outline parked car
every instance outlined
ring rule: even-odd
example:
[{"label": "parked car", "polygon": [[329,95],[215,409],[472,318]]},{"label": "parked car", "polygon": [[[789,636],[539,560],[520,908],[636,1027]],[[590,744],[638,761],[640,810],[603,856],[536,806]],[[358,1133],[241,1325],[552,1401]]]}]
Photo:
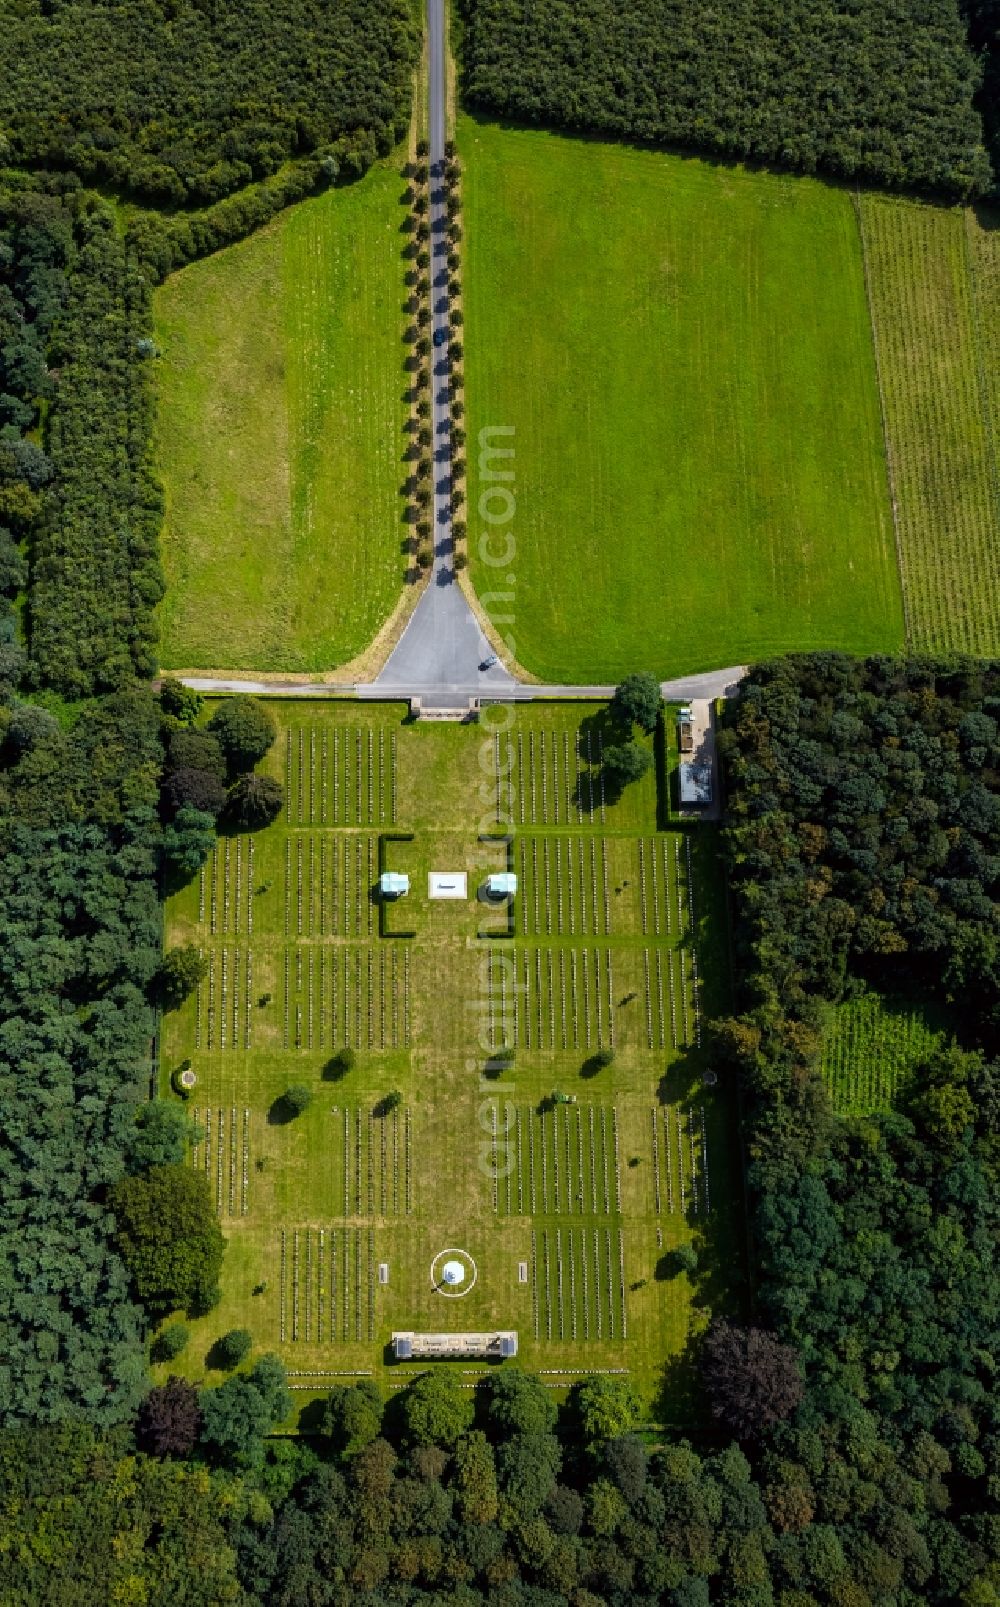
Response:
[{"label": "parked car", "polygon": [[479,668],[482,671],[488,670],[499,662],[497,654],[491,653],[480,663]]}]

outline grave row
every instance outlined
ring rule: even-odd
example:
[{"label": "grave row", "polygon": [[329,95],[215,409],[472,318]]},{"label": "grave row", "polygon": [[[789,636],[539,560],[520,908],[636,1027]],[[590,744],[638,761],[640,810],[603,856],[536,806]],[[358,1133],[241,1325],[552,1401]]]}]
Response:
[{"label": "grave row", "polygon": [[191,1163],[197,1169],[203,1169],[210,1188],[214,1194],[218,1216],[247,1215],[249,1210],[250,1112],[247,1107],[240,1113],[235,1106],[229,1109],[208,1107],[200,1110],[191,1109],[191,1117],[200,1135],[191,1146]]},{"label": "grave row", "polygon": [[286,950],[284,958],[283,1023],[283,1048],[316,1050],[347,1046],[357,1049],[395,1049],[409,1045],[409,950],[370,945],[359,947],[332,947]]},{"label": "grave row", "polygon": [[538,1050],[584,1050],[615,1044],[615,957],[610,948],[523,947],[491,959],[488,975],[505,974],[511,963],[515,972],[511,980],[512,1004],[502,1016],[497,988],[491,981],[488,1002],[492,1048],[500,1047],[504,1040]]},{"label": "grave row", "polygon": [[255,843],[252,836],[216,838],[213,849],[199,873],[199,923],[208,925],[210,935],[244,934],[253,935],[255,879],[254,872]]},{"label": "grave row", "polygon": [[355,1107],[334,1107],[331,1143],[327,1151],[327,1163],[331,1189],[331,1211],[344,1217],[398,1216],[402,1208],[408,1215],[412,1209],[412,1128],[409,1108],[394,1110],[383,1118]]},{"label": "grave row", "polygon": [[518,901],[519,924],[521,934],[598,935],[611,933],[611,919],[608,886],[607,845],[603,841],[599,852],[595,838],[522,838],[519,843],[520,893]]},{"label": "grave row", "polygon": [[391,825],[395,823],[397,792],[397,735],[393,732],[341,728],[334,730],[312,727],[285,734],[285,823],[318,826],[367,825]]},{"label": "grave row", "polygon": [[606,1227],[573,1227],[566,1225],[532,1234],[531,1263],[533,1322],[535,1339],[586,1341],[627,1338],[627,1314],[623,1232]]},{"label": "grave row", "polygon": [[526,1105],[494,1105],[494,1141],[497,1164],[494,1170],[495,1207],[510,1215],[555,1215],[608,1217],[621,1211],[621,1178],[617,1111],[615,1106],[559,1105],[541,1112]]},{"label": "grave row", "polygon": [[372,896],[377,877],[377,844],[371,835],[346,838],[308,835],[289,835],[285,844],[284,936],[372,936],[375,924],[375,904]]},{"label": "grave row", "polygon": [[[279,1330],[281,1342],[322,1344],[327,1343],[372,1340],[375,1334],[375,1302],[376,1268],[374,1229],[355,1227],[324,1228],[308,1227],[280,1231],[279,1266]],[[321,1376],[341,1376],[333,1372]]]},{"label": "grave row", "polygon": [[588,732],[531,731],[502,739],[496,736],[494,755],[497,790],[497,819],[521,825],[589,825],[606,820],[606,801],[603,768],[603,744],[601,736]]},{"label": "grave row", "polygon": [[685,1215],[710,1214],[711,1201],[706,1115],[704,1105],[684,1111],[675,1106],[652,1108],[651,1122],[654,1201],[657,1215],[679,1212]]}]

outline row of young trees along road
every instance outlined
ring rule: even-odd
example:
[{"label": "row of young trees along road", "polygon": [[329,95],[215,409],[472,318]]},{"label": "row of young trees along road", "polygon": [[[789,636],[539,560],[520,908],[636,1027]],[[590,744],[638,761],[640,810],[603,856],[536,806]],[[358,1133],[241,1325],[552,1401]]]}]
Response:
[{"label": "row of young trees along road", "polygon": [[[170,1311],[155,1353],[166,1369],[191,1341],[186,1319],[213,1303],[225,1250],[203,1177],[184,1163],[190,1136],[183,1105],[147,1099],[155,1013],[193,983],[189,960],[162,956],[161,887],[198,871],[221,823],[256,830],[281,808],[281,788],[258,771],[274,729],[253,699],[223,703],[206,723],[196,697],[171,682],[154,694],[161,502],[152,456],[150,287],[169,270],[250,233],[295,198],[360,175],[407,131],[419,19],[403,0],[350,0],[331,6],[24,3],[0,30],[0,1326],[0,1595],[6,1603],[263,1603],[487,1602],[502,1607],[737,1604],[741,1607],[989,1607],[1000,1600],[997,1368],[1000,672],[991,664],[812,657],[757,667],[722,721],[737,1004],[711,1031],[713,1063],[741,1092],[751,1218],[751,1301],[698,1343],[690,1433],[642,1432],[627,1382],[595,1377],[556,1410],[545,1386],[506,1367],[474,1392],[434,1373],[385,1400],[371,1387],[334,1391],[298,1439],[268,1437],[291,1409],[284,1369],[239,1328],[212,1358],[231,1375],[215,1389],[149,1382],[150,1336]],[[996,173],[998,24],[996,0],[730,6],[724,16],[684,1],[463,1],[461,47],[467,96],[486,111],[953,196],[989,193]],[[948,1025],[887,1113],[834,1117],[820,1074],[826,1010],[860,993],[934,997]],[[623,786],[648,763],[649,691],[640,677],[617,699],[622,739],[606,757]],[[418,230],[413,318],[432,290]],[[426,457],[423,383],[414,399],[419,463]]]}]

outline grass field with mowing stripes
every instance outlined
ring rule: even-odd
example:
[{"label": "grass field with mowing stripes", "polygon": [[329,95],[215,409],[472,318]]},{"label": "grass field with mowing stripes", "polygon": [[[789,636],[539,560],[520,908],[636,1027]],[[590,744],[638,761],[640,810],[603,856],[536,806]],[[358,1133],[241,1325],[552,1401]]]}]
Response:
[{"label": "grass field with mowing stripes", "polygon": [[816,181],[744,172],[686,158],[497,127],[467,118],[458,121],[465,210],[464,278],[471,564],[478,590],[495,590],[498,570],[479,557],[478,497],[492,483],[477,464],[477,441],[483,428],[512,426],[515,515],[493,538],[513,533],[516,652],[528,669],[552,680],[614,679],[640,662],[663,675],[757,659],[776,652],[826,647],[861,652],[902,646],[903,625],[861,245],[850,196]]},{"label": "grass field with mowing stripes", "polygon": [[1000,421],[1000,231],[971,209],[952,209],[864,194],[859,201],[897,513],[901,567],[910,646],[920,649],[991,655],[1000,651],[1000,479],[998,475],[997,434]]},{"label": "grass field with mowing stripes", "polygon": [[[617,800],[599,780],[604,711],[553,704],[514,711],[509,728],[407,723],[399,705],[273,703],[280,733],[265,766],[286,788],[284,812],[265,832],[221,838],[202,874],[168,900],[168,942],[196,941],[210,962],[205,982],[162,1026],[162,1076],[189,1057],[199,1079],[192,1102],[203,1134],[190,1159],[207,1176],[228,1241],[221,1306],[199,1322],[178,1365],[194,1378],[212,1376],[211,1343],[234,1325],[283,1356],[303,1402],[348,1370],[399,1383],[384,1354],[392,1329],[517,1328],[521,1359],[560,1390],[587,1369],[627,1370],[654,1420],[688,1420],[691,1380],[679,1358],[712,1309],[737,1305],[742,1277],[739,1166],[730,1093],[705,1078],[704,1020],[728,1007],[724,895],[713,827],[658,828],[654,773]],[[461,1247],[477,1264],[476,1286],[457,1302],[435,1292],[429,1274],[435,1254]],[[385,938],[371,894],[381,863],[410,875],[410,895],[391,909]],[[510,865],[521,878],[512,911],[476,897],[487,873]],[[428,871],[467,871],[470,899],[443,903],[428,899]],[[284,1120],[279,1099],[291,1082],[308,1082],[316,1097],[302,1116]],[[357,1051],[358,1066],[339,1082],[323,1078],[323,1065],[345,1045]],[[670,1250],[695,1241],[701,1264],[693,1278],[669,1265]],[[515,1051],[514,1070],[486,1063],[506,1047]],[[382,1117],[378,1102],[395,1089],[402,1106]],[[610,1068],[595,1061],[601,1047],[616,1051]]]},{"label": "grass field with mowing stripes", "polygon": [[401,330],[404,289],[399,175],[378,166],[356,185],[332,191],[294,207],[258,235],[174,274],[156,293],[158,460],[168,500],[162,551],[169,589],[161,610],[162,660],[166,667],[300,672],[328,670],[365,648],[399,599],[404,571],[400,457],[404,414]]}]

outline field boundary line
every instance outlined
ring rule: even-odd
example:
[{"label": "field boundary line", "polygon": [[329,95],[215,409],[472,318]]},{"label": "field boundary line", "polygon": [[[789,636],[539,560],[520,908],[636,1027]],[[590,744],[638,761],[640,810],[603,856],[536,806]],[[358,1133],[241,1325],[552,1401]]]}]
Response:
[{"label": "field boundary line", "polygon": [[994,512],[994,535],[1000,534],[1000,468],[998,462],[993,409],[986,380],[986,368],[984,363],[978,275],[975,267],[969,235],[970,207],[963,209],[963,245],[972,312],[971,324],[976,365],[977,386],[987,448]]},{"label": "field boundary line", "polygon": [[893,450],[888,423],[881,357],[871,284],[867,242],[859,189],[850,192],[857,226],[862,255],[863,277],[875,365],[880,414],[886,458],[887,478],[903,613],[905,640],[908,647],[912,643],[907,576],[901,541]]}]

